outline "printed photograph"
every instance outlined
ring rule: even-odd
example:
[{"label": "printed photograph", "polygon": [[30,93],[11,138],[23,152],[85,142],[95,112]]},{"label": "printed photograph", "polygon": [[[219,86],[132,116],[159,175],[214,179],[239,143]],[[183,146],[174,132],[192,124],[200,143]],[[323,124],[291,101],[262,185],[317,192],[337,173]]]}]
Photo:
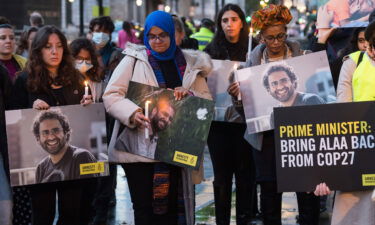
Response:
[{"label": "printed photograph", "polygon": [[239,66],[239,62],[224,60],[212,60],[213,64],[213,70],[208,76],[207,82],[215,103],[215,113],[214,120],[217,121],[230,122],[239,123],[243,122],[240,116],[235,109],[232,103],[231,96],[228,94],[227,89],[230,83],[231,83],[237,79],[234,74],[233,71]]},{"label": "printed photograph", "polygon": [[82,179],[109,175],[108,166],[107,135],[106,137],[105,114],[103,104],[94,104],[87,106],[76,105],[57,107],[53,107],[48,110],[40,110],[30,109],[6,111],[6,123],[10,173],[12,186],[21,186],[42,183],[57,182],[61,181]]},{"label": "printed photograph", "polygon": [[[173,164],[181,166],[198,168],[202,152],[203,152],[214,112],[214,105],[213,101],[192,96],[188,96],[177,102],[174,97],[173,91],[150,86],[134,82],[130,82],[129,88],[127,94],[127,98],[134,102],[143,110],[144,114],[150,121],[149,126],[145,128],[134,128],[123,126],[115,143],[113,151],[122,151]],[[115,159],[110,159],[110,161],[118,161]]]},{"label": "printed photograph", "polygon": [[334,102],[336,95],[329,66],[327,57],[325,51],[321,51],[290,59],[238,70],[242,99],[249,133],[257,133],[273,129],[273,107],[283,107],[309,105],[324,104]]},{"label": "printed photograph", "polygon": [[375,10],[375,0],[319,0],[319,6],[317,16],[317,28],[343,27],[366,27],[369,23],[369,14]]}]

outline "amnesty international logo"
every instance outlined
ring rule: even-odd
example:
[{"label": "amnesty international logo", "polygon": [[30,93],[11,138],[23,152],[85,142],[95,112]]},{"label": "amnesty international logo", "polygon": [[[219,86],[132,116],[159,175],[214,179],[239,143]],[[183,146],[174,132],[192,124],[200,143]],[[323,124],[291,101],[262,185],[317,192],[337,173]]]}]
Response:
[{"label": "amnesty international logo", "polygon": [[80,175],[95,174],[100,173],[104,173],[104,162],[99,162],[95,163],[90,163],[80,164]]},{"label": "amnesty international logo", "polygon": [[375,174],[362,174],[362,185],[365,186],[375,186]]},{"label": "amnesty international logo", "polygon": [[174,156],[173,161],[181,163],[187,165],[195,167],[196,166],[198,157],[197,156],[182,152],[176,151],[175,152]]}]

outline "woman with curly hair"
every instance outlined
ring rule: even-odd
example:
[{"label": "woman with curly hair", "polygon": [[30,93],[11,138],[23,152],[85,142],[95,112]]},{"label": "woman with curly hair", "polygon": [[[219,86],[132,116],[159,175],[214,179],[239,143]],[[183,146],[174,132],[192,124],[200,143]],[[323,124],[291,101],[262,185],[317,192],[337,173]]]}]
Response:
[{"label": "woman with curly hair", "polygon": [[94,101],[97,102],[101,99],[102,94],[104,90],[104,86],[102,81],[103,77],[103,70],[100,66],[95,52],[95,48],[92,42],[85,38],[80,38],[75,40],[69,45],[72,55],[75,60],[75,66],[78,71],[83,75],[89,86],[91,91],[92,96]]},{"label": "woman with curly hair", "polygon": [[[293,57],[304,55],[309,52],[301,50],[299,43],[287,39],[287,29],[286,25],[292,20],[292,16],[288,9],[284,6],[271,4],[267,7],[259,10],[252,15],[251,25],[255,31],[260,31],[262,43],[255,48],[251,53],[250,59],[246,62],[248,67],[287,59]],[[256,169],[256,179],[261,187],[261,210],[263,214],[263,223],[266,225],[281,225],[281,215],[282,193],[277,192],[274,132],[273,130],[255,134],[246,137],[254,149],[253,153]],[[319,198],[312,193],[296,192],[299,212],[298,223],[302,225],[317,225],[319,221],[319,209],[320,207]],[[236,100],[240,90],[238,82],[233,82],[227,90],[232,96],[238,111],[243,114],[242,100]]]},{"label": "woman with curly hair", "polygon": [[[53,106],[80,104],[85,105],[91,103],[91,95],[84,95],[84,86],[82,76],[75,68],[73,60],[68,47],[66,38],[59,29],[54,26],[43,26],[37,33],[31,46],[30,57],[25,70],[20,74],[15,83],[12,103],[14,108],[33,108],[39,110],[47,109]],[[32,216],[33,224],[52,224],[55,218],[56,202],[56,192],[58,196],[58,210],[59,218],[57,224],[88,224],[87,208],[90,207],[90,202],[79,201],[85,198],[87,190],[91,185],[90,180],[81,180],[72,182],[39,184],[25,189],[20,195],[29,195],[31,199]],[[15,208],[20,207],[15,200]]]},{"label": "woman with curly hair", "polygon": [[75,68],[73,58],[68,47],[66,38],[59,29],[53,26],[46,26],[38,31],[30,49],[30,57],[25,70],[19,76],[15,83],[14,99],[13,103],[15,108],[27,108],[32,107],[36,109],[47,109],[51,106],[78,104],[81,102],[84,92],[84,79]]}]

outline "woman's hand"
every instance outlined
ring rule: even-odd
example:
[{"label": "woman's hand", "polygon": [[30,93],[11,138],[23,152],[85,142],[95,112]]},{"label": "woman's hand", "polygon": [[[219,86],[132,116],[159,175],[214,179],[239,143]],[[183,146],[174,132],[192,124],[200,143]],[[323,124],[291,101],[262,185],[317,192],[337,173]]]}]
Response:
[{"label": "woman's hand", "polygon": [[323,196],[331,194],[331,191],[328,186],[324,183],[321,183],[317,185],[315,190],[314,193],[317,196]]},{"label": "woman's hand", "polygon": [[175,100],[179,101],[180,100],[189,94],[189,91],[183,87],[176,87],[174,90],[174,94]]},{"label": "woman's hand", "polygon": [[336,29],[337,28],[319,28],[318,31],[318,43],[325,44],[326,44],[327,41],[329,37],[333,34]]},{"label": "woman's hand", "polygon": [[317,28],[328,28],[332,27],[330,25],[333,20],[334,14],[334,12],[333,11],[329,11],[327,5],[323,5],[325,6],[321,6],[318,10],[317,24]]},{"label": "woman's hand", "polygon": [[84,95],[80,102],[80,103],[82,106],[86,106],[94,102],[93,101],[92,95]]},{"label": "woman's hand", "polygon": [[36,100],[35,100],[33,104],[33,108],[39,110],[46,110],[50,108],[50,107],[45,101],[38,99]]},{"label": "woman's hand", "polygon": [[144,128],[148,127],[150,122],[149,118],[145,117],[143,113],[141,111],[137,111],[133,113],[133,114],[130,118],[130,122],[136,126],[136,127],[140,128]]},{"label": "woman's hand", "polygon": [[239,82],[234,82],[230,84],[227,90],[228,93],[233,97],[237,99],[237,98],[240,93],[240,87]]}]

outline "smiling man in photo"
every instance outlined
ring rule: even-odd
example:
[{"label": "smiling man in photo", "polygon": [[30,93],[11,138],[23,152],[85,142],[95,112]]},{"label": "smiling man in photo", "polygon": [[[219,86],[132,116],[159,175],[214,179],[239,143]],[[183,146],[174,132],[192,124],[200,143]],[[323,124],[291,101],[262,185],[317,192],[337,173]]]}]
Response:
[{"label": "smiling man in photo", "polygon": [[306,93],[296,91],[297,87],[297,77],[292,67],[285,64],[277,64],[269,67],[265,73],[263,77],[263,85],[266,89],[269,94],[275,99],[280,102],[280,106],[297,106],[306,105],[325,104],[324,100],[316,94]]},{"label": "smiling man in photo", "polygon": [[49,110],[40,112],[34,121],[32,129],[36,139],[44,151],[48,153],[48,156],[43,159],[37,166],[36,175],[36,183],[43,183],[78,179],[98,176],[96,174],[80,175],[80,165],[87,163],[94,163],[97,161],[93,155],[87,150],[75,147],[69,144],[70,137],[72,132],[68,121],[65,115],[58,111],[54,110]]}]

